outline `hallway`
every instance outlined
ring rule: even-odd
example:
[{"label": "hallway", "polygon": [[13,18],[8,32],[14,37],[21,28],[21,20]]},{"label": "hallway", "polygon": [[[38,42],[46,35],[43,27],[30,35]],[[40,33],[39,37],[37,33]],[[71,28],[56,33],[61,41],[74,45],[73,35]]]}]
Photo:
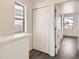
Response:
[{"label": "hallway", "polygon": [[58,50],[58,55],[57,55],[56,59],[78,59],[78,41],[77,37],[71,37],[67,36],[69,37],[64,37],[64,40],[62,40],[59,51]]},{"label": "hallway", "polygon": [[79,27],[79,0],[1,0],[0,5],[0,59],[79,59]]},{"label": "hallway", "polygon": [[64,37],[64,41],[63,39],[60,46],[60,48],[56,57],[52,57],[47,54],[44,53],[36,50],[32,50],[30,53],[30,59],[78,59],[79,57],[78,52],[78,48],[77,44],[78,46],[78,41],[76,37]]}]

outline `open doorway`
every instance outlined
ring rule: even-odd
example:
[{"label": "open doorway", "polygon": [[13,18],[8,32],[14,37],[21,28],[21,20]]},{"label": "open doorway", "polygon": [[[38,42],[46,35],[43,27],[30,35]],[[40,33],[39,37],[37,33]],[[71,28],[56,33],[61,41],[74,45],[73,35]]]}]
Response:
[{"label": "open doorway", "polygon": [[[64,3],[59,3],[55,5],[55,54],[58,55],[63,55],[65,55],[61,53],[61,54],[60,53],[61,49],[63,49],[60,47],[64,45],[62,44],[66,39],[65,38],[69,39],[67,41],[67,42],[71,41],[70,44],[73,40],[76,45],[75,46],[75,50],[74,48],[72,49],[71,48],[71,52],[74,52],[72,51],[74,49],[75,53],[72,54],[73,56],[74,54],[77,58],[78,56],[75,55],[79,55],[78,54],[77,51],[78,53],[78,38],[79,38],[78,34],[79,30],[78,32],[79,19],[78,21],[79,17],[78,19],[79,11],[76,9],[79,9],[79,7],[77,7],[79,4],[77,0],[70,0],[72,1],[62,2]],[[64,54],[65,52],[64,53],[65,50],[63,47],[64,50],[62,50]],[[70,48],[69,44],[68,47]],[[72,45],[74,46],[73,43]]]}]

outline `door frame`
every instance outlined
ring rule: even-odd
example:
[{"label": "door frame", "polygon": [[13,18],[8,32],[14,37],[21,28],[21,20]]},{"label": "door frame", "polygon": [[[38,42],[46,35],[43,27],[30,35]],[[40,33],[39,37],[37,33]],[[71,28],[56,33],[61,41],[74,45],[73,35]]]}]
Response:
[{"label": "door frame", "polygon": [[[56,25],[56,20],[57,22],[56,18],[57,14],[56,16],[57,9],[56,11],[56,5],[58,4],[55,4],[54,7],[54,34],[55,40],[54,38],[55,43],[54,48],[55,52],[55,56],[57,56],[56,51],[57,46],[56,43],[57,39],[56,41],[57,38],[56,37],[56,28],[57,30]],[[62,36],[61,41],[63,38],[63,16],[61,14],[59,15],[61,18],[61,25],[62,35],[61,33]]]}]

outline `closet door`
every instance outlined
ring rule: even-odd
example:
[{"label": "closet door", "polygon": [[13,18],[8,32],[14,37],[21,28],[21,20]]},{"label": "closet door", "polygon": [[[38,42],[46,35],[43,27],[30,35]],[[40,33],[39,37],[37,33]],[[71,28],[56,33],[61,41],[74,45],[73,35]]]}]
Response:
[{"label": "closet door", "polygon": [[49,44],[50,41],[49,34],[50,31],[49,30],[50,26],[49,28],[50,23],[49,25],[50,19],[50,8],[49,7],[45,7],[45,8],[34,9],[33,12],[33,49],[35,49],[41,51],[45,53],[48,53],[49,54],[50,45]]}]

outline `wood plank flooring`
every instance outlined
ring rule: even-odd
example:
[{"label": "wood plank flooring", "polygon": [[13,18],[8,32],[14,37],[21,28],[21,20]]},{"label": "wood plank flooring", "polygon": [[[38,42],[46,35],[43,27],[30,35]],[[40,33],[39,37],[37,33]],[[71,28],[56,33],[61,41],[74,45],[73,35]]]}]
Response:
[{"label": "wood plank flooring", "polygon": [[54,59],[54,57],[52,57],[47,54],[33,49],[34,50],[30,51],[30,57],[29,55],[30,59]]},{"label": "wood plank flooring", "polygon": [[[52,57],[47,54],[33,49],[34,50],[30,51],[30,57],[29,55],[30,59],[79,59],[79,55],[78,46],[77,48],[78,40],[77,42],[78,39],[70,37],[64,37],[63,41],[61,43],[61,47],[58,52],[57,56],[53,57]],[[72,50],[71,48],[72,46]],[[71,45],[68,45],[69,44]],[[66,47],[66,48],[65,49],[65,47]],[[69,51],[69,49],[70,49],[70,50]],[[77,52],[78,52],[78,53],[77,54]]]},{"label": "wood plank flooring", "polygon": [[[33,50],[30,51],[30,55],[29,58],[32,59],[70,59],[68,58],[64,58],[66,57],[61,58],[60,56],[52,57],[47,54],[33,49]],[[79,51],[78,54],[77,58],[74,58],[75,59],[79,59]],[[73,59],[73,58],[72,58],[72,59]]]}]

